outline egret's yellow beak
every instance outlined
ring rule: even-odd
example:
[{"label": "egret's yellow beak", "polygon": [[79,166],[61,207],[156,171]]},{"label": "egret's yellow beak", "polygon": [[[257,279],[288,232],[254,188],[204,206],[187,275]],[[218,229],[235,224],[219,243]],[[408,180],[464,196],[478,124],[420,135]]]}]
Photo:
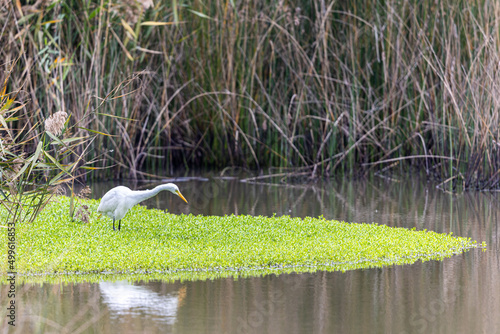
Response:
[{"label": "egret's yellow beak", "polygon": [[188,202],[180,192],[181,191],[176,191],[176,194],[187,203],[188,203]]},{"label": "egret's yellow beak", "polygon": [[102,216],[102,214],[99,214],[98,218],[97,216],[97,220],[100,220]]}]

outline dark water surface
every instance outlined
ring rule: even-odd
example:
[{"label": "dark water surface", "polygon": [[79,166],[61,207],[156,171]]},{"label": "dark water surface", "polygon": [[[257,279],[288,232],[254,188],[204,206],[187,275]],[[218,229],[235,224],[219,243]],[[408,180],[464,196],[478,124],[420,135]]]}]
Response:
[{"label": "dark water surface", "polygon": [[[500,333],[500,259],[498,250],[500,203],[497,193],[469,193],[450,195],[437,190],[432,184],[404,179],[388,180],[374,177],[369,180],[289,185],[244,184],[238,180],[204,179],[175,181],[190,203],[186,205],[178,198],[166,192],[144,203],[149,207],[168,208],[169,212],[214,215],[232,214],[311,216],[355,222],[364,222],[453,233],[488,243],[487,251],[475,250],[440,261],[432,261],[410,265],[342,272],[317,272],[313,274],[288,274],[249,278],[186,282],[102,282],[94,284],[25,284],[18,286],[16,330],[6,324],[5,309],[8,286],[0,285],[2,305],[0,332],[39,333],[330,333]],[[104,183],[92,185],[92,196],[98,198],[115,183]],[[133,189],[152,188],[153,184],[129,184]]]}]

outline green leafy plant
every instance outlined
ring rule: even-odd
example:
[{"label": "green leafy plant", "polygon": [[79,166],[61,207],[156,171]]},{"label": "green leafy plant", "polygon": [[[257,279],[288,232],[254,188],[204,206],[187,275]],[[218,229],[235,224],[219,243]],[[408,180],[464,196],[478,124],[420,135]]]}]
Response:
[{"label": "green leafy plant", "polygon": [[[22,94],[22,87],[15,90],[9,91],[9,75],[15,66],[14,62],[5,66],[7,75],[1,88],[0,107],[0,204],[9,212],[5,220],[9,222],[24,223],[33,222],[40,212],[54,195],[63,191],[62,186],[67,185],[71,189],[75,179],[82,176],[76,172],[87,164],[83,159],[85,152],[78,153],[77,148],[90,142],[94,139],[96,135],[71,136],[72,128],[69,124],[70,119],[65,111],[59,111],[46,118],[45,122],[39,122],[32,124],[19,112],[26,107],[27,102],[18,100]],[[73,215],[74,208],[72,204],[69,215]]]},{"label": "green leafy plant", "polygon": [[[127,214],[125,227],[118,233],[111,228],[111,219],[92,214],[89,224],[71,221],[67,216],[58,214],[70,206],[70,198],[61,196],[49,204],[32,226],[22,225],[19,230],[19,257],[18,274],[23,275],[33,275],[103,273],[163,273],[175,276],[184,271],[193,272],[213,272],[229,272],[229,276],[256,275],[280,271],[305,272],[319,270],[344,271],[353,269],[412,263],[434,259],[442,259],[478,246],[474,240],[449,234],[372,224],[358,224],[308,217],[304,218],[249,216],[215,216],[173,215],[161,210],[147,209],[143,206],[135,206]],[[81,200],[94,213],[99,203],[95,200]],[[0,210],[0,218],[6,213]]]}]

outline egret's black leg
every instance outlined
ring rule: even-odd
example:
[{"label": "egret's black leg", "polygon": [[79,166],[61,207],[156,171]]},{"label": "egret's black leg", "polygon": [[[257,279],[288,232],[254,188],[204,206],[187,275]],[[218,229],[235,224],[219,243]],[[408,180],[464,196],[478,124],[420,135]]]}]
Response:
[{"label": "egret's black leg", "polygon": [[119,222],[118,231],[120,231],[121,221],[120,219]]},{"label": "egret's black leg", "polygon": [[116,231],[115,228],[115,219],[113,219],[113,230]]}]

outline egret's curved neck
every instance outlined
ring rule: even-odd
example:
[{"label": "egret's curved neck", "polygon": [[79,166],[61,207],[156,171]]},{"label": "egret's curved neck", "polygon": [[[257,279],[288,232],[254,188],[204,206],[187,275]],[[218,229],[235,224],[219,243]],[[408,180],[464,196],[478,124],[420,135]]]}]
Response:
[{"label": "egret's curved neck", "polygon": [[137,204],[156,195],[160,192],[164,190],[168,190],[171,191],[172,187],[168,184],[163,184],[165,185],[160,185],[150,190],[146,190],[134,191],[131,197],[135,203],[136,204]]}]

